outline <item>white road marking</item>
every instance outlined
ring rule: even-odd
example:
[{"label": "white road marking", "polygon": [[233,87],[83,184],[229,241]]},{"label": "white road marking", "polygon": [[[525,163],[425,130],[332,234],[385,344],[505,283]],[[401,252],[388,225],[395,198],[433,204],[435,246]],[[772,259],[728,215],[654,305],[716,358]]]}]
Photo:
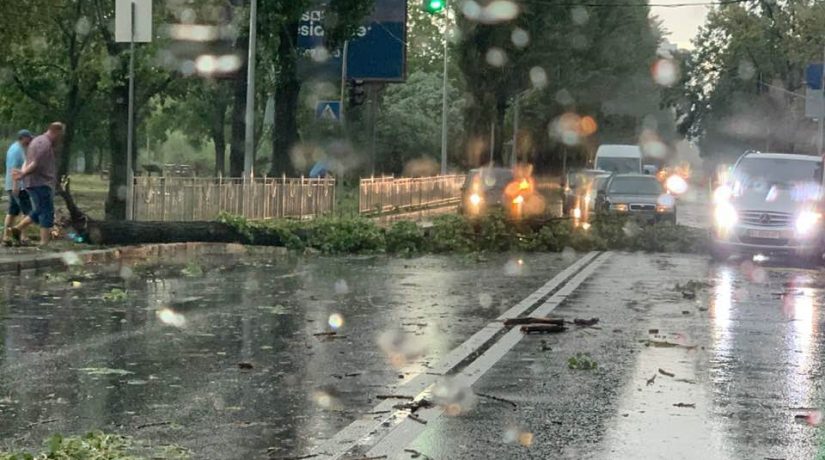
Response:
[{"label": "white road marking", "polygon": [[[443,376],[480,349],[502,330],[504,319],[520,316],[553,291],[562,286],[543,306],[536,310],[535,315],[544,315],[553,309],[543,312],[543,308],[551,302],[560,303],[572,291],[568,286],[581,278],[581,273],[591,272],[589,264],[595,260],[594,265],[600,265],[606,257],[605,253],[597,259],[599,252],[590,252],[556,275],[544,285],[480,330],[460,345],[451,351],[427,374],[419,374],[394,391],[400,394],[416,394],[418,399]],[[313,450],[311,454],[327,456],[324,458],[340,459],[356,446],[369,446],[374,444],[380,439],[379,432],[385,434],[389,430],[385,425],[397,425],[407,419],[406,414],[393,408],[399,402],[395,400],[384,400],[367,413],[383,414],[379,416],[366,415],[347,426]],[[475,361],[485,358],[495,345]],[[566,285],[563,285],[568,279],[582,271]],[[516,328],[507,334],[514,332],[521,336],[520,330]]]},{"label": "white road marking", "polygon": [[[498,362],[522,339],[524,334],[517,328],[513,328],[485,352],[454,377],[454,385],[459,388],[469,388],[490,369]],[[412,442],[425,430],[427,426],[403,416],[391,431],[369,450],[365,456],[372,457],[405,458],[403,449]],[[609,258],[610,253],[604,253],[575,276],[548,300],[535,310],[533,316],[546,316],[565,300],[572,293]],[[430,422],[443,415],[445,409],[440,406],[419,410],[415,413],[420,419]],[[419,395],[417,399],[428,396],[432,386],[423,395]]]}]

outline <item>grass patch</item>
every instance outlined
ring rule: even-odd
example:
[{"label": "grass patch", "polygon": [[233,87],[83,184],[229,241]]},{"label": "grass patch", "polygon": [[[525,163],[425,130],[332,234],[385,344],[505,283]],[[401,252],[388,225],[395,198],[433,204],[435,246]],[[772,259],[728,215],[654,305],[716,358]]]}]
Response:
[{"label": "grass patch", "polygon": [[152,459],[185,460],[191,458],[191,454],[187,449],[177,446],[150,447],[131,438],[114,434],[108,434],[100,432],[92,432],[82,436],[73,436],[65,437],[59,434],[53,435],[44,441],[43,446],[39,452],[30,452],[25,450],[6,452],[0,451],[0,460],[68,460],[83,459],[106,460],[145,460]]}]

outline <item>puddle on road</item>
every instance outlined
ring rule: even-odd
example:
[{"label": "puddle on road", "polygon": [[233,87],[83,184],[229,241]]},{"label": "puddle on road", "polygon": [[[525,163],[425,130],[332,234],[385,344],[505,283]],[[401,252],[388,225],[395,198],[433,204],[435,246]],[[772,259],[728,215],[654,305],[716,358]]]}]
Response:
[{"label": "puddle on road", "polygon": [[36,447],[49,432],[80,433],[91,428],[118,431],[207,450],[210,457],[235,458],[254,456],[275,445],[274,455],[291,455],[336,432],[374,404],[372,398],[426,370],[439,358],[573,261],[567,256],[542,254],[522,256],[392,259],[383,257],[250,259],[241,264],[237,257],[203,260],[195,264],[148,267],[80,267],[64,273],[0,278],[0,438]]}]

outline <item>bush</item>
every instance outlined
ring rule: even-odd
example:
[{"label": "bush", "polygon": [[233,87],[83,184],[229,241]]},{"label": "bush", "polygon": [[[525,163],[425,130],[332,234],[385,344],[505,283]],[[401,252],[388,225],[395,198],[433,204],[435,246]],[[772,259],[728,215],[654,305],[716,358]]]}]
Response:
[{"label": "bush", "polygon": [[387,252],[411,254],[423,251],[425,241],[424,234],[421,228],[415,222],[409,221],[397,221],[386,232],[385,236]]},{"label": "bush", "polygon": [[441,215],[434,219],[427,242],[427,250],[437,253],[452,252],[470,252],[476,249],[474,238],[474,232],[472,227],[467,219],[458,215]]},{"label": "bush", "polygon": [[355,218],[327,218],[315,220],[310,226],[309,246],[329,254],[370,252],[383,251],[387,247],[383,232],[379,228],[374,221],[356,216]]},{"label": "bush", "polygon": [[545,222],[536,228],[535,223],[508,221],[503,214],[494,214],[471,220],[457,215],[444,215],[436,217],[431,228],[423,229],[411,221],[398,221],[387,229],[381,229],[374,221],[360,217],[350,218],[327,218],[304,222],[284,220],[252,222],[234,216],[222,215],[220,221],[235,228],[248,243],[267,245],[282,245],[296,251],[308,247],[330,254],[383,252],[409,254],[423,252],[441,253],[483,251],[497,252],[510,250],[559,252],[568,247],[581,251],[604,250],[632,250],[699,253],[707,251],[707,236],[705,231],[666,223],[643,226],[624,218],[607,217],[594,221],[588,229],[573,226],[572,221],[560,219]]}]

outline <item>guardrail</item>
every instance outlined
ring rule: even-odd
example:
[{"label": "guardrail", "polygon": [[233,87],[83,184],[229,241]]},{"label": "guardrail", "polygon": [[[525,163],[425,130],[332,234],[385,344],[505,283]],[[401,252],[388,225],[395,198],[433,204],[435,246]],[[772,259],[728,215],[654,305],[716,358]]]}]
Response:
[{"label": "guardrail", "polygon": [[335,202],[335,178],[314,179],[304,178],[271,178],[263,177],[246,180],[239,178],[196,178],[135,176],[133,199],[134,219],[140,221],[212,221],[222,212],[257,220],[277,218],[295,218],[304,219],[334,212]]},{"label": "guardrail", "polygon": [[448,175],[417,178],[400,178],[386,177],[361,179],[359,195],[359,214],[380,214],[397,211],[411,211],[422,209],[454,205],[460,204],[461,198],[461,189],[465,181],[466,175]]}]

